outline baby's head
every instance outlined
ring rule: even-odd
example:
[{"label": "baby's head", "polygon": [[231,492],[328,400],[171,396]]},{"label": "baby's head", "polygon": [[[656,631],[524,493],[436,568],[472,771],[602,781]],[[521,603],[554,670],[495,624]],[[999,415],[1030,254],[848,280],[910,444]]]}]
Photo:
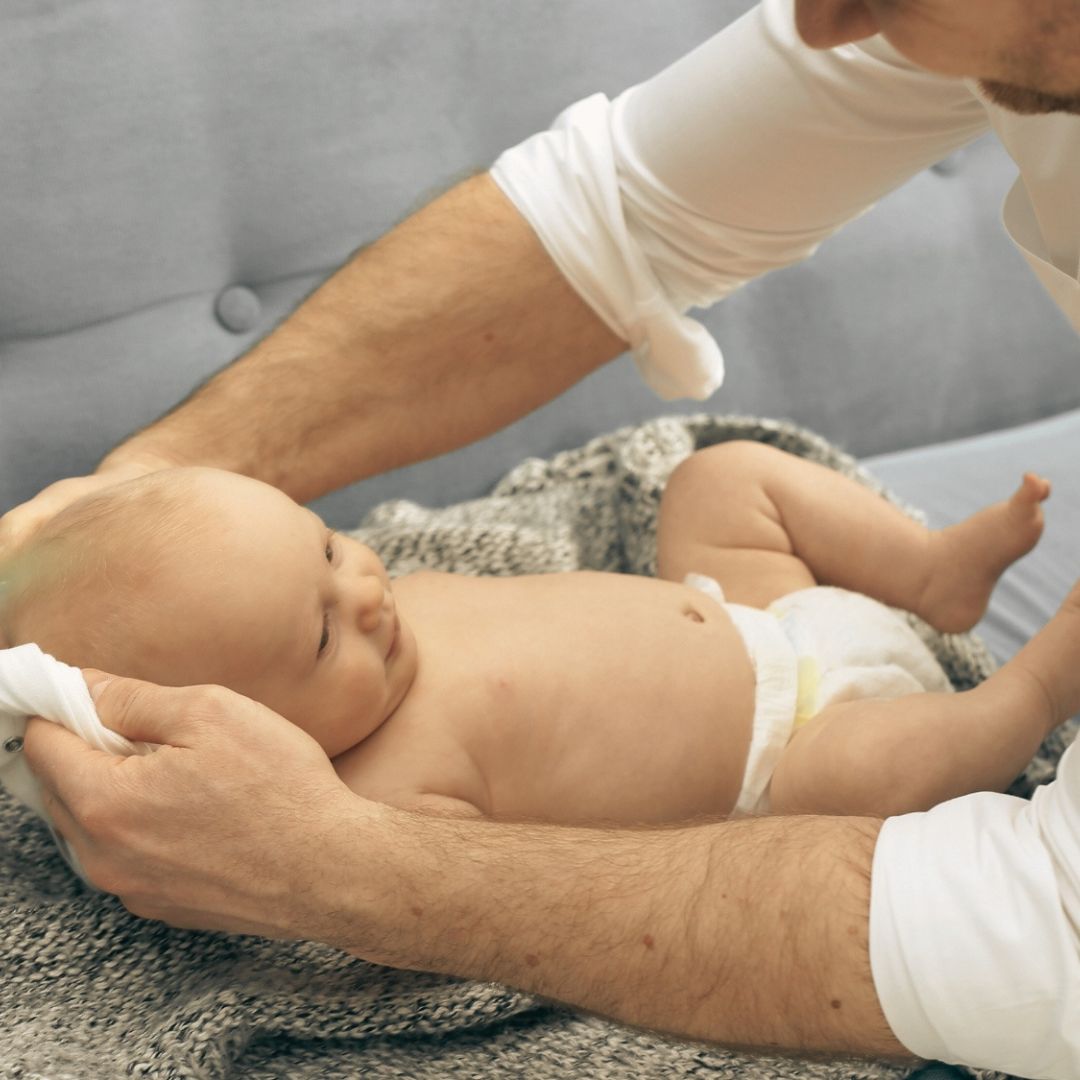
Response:
[{"label": "baby's head", "polygon": [[329,530],[319,517],[273,487],[236,474],[208,468],[181,468],[161,471],[84,497],[45,524],[0,571],[0,647],[32,642],[66,663],[169,685],[220,684],[261,702],[312,734],[332,758],[361,741],[396,709],[411,685],[416,671],[416,643],[410,629],[399,620],[389,578],[377,555],[362,544]]}]

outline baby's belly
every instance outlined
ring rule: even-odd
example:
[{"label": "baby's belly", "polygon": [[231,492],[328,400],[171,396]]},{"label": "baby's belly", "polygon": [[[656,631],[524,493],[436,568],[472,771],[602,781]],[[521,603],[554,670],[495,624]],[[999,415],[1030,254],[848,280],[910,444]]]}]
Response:
[{"label": "baby's belly", "polygon": [[499,626],[503,656],[517,659],[496,661],[493,707],[504,719],[478,737],[474,755],[486,778],[494,816],[573,822],[658,823],[729,814],[741,786],[754,710],[754,673],[744,642],[722,606],[693,588],[647,578],[587,573],[512,580],[501,610],[524,612],[522,619],[504,617]]}]

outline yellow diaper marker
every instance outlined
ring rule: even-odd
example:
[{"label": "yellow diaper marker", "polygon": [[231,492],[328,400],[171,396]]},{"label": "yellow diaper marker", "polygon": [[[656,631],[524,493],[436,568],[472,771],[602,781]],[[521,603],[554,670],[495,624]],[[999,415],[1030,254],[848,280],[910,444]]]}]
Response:
[{"label": "yellow diaper marker", "polygon": [[820,684],[820,672],[817,659],[812,656],[798,657],[797,668],[796,708],[794,726],[797,729],[819,712],[817,703]]}]

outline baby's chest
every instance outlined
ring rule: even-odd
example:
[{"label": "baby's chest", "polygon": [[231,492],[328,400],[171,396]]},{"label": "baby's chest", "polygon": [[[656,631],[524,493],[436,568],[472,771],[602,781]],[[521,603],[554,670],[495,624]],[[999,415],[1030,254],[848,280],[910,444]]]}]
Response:
[{"label": "baby's chest", "polygon": [[[506,603],[490,619],[490,627],[458,639],[458,671],[466,670],[480,705],[461,718],[466,743],[479,767],[494,815],[534,817],[546,820],[669,820],[658,808],[712,812],[735,781],[745,754],[754,697],[754,672],[742,639],[721,605],[671,583],[606,575],[565,577],[505,590]],[[634,777],[633,792],[625,790],[626,777]]]},{"label": "baby's chest", "polygon": [[743,640],[722,606],[697,590],[657,579],[605,574],[582,574],[576,587],[564,582],[566,597],[554,592],[547,610],[537,604],[537,614],[543,613],[542,647],[567,677],[597,684],[602,691],[628,697],[689,690],[687,675],[697,674],[699,685],[709,683],[709,674],[742,669],[747,659]]},{"label": "baby's chest", "polygon": [[475,739],[509,740],[533,753],[556,753],[591,739],[615,739],[638,723],[655,725],[658,718],[692,726],[700,716],[753,699],[753,671],[741,637],[722,607],[695,590],[647,578],[588,573],[527,579],[507,585],[501,606],[471,632],[454,635],[458,666],[467,668],[483,704],[469,725]]}]

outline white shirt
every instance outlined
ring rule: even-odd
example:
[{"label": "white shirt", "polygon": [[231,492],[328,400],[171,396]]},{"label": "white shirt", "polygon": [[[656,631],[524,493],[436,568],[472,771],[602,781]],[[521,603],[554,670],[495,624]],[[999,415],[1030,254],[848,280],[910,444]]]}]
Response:
[{"label": "white shirt", "polygon": [[[707,397],[724,378],[720,351],[702,326],[685,315],[689,307],[710,305],[761,273],[798,261],[886,192],[992,127],[1021,170],[1003,208],[1006,228],[1045,287],[1080,332],[1080,117],[1062,114],[1021,118],[985,101],[974,82],[929,73],[911,64],[879,37],[821,53],[804,47],[794,28],[792,0],[764,0],[761,5],[658,75],[610,101],[598,94],[569,107],[553,126],[500,156],[491,174],[532,226],[561,271],[608,326],[630,344],[642,375],[660,396]],[[886,822],[875,850],[870,921],[871,965],[882,1008],[899,1041],[920,1056],[1036,1077],[1080,1078],[1080,749],[1063,757],[1058,779],[1028,802],[998,794],[973,795]]]},{"label": "white shirt", "polygon": [[1064,114],[1022,117],[986,102],[973,81],[933,74],[914,66],[879,37],[828,51],[807,49],[795,31],[791,0],[768,0],[651,80],[627,90],[612,102],[597,93],[562,112],[553,126],[501,155],[491,175],[527,219],[564,275],[611,330],[630,343],[643,378],[663,397],[706,397],[720,385],[724,372],[718,348],[702,326],[683,314],[689,307],[708,307],[750,279],[809,256],[823,240],[914,174],[993,127],[1021,172],[1004,205],[1005,226],[1043,284],[1080,332],[1080,117]]},{"label": "white shirt", "polygon": [[888,819],[880,833],[873,864],[870,921],[871,968],[883,1011],[898,1040],[920,1056],[1038,1078],[1080,1077],[1080,746],[1073,746],[1062,756],[1056,781],[1038,789],[1030,802],[1003,794],[979,793],[947,802],[927,812]]}]

